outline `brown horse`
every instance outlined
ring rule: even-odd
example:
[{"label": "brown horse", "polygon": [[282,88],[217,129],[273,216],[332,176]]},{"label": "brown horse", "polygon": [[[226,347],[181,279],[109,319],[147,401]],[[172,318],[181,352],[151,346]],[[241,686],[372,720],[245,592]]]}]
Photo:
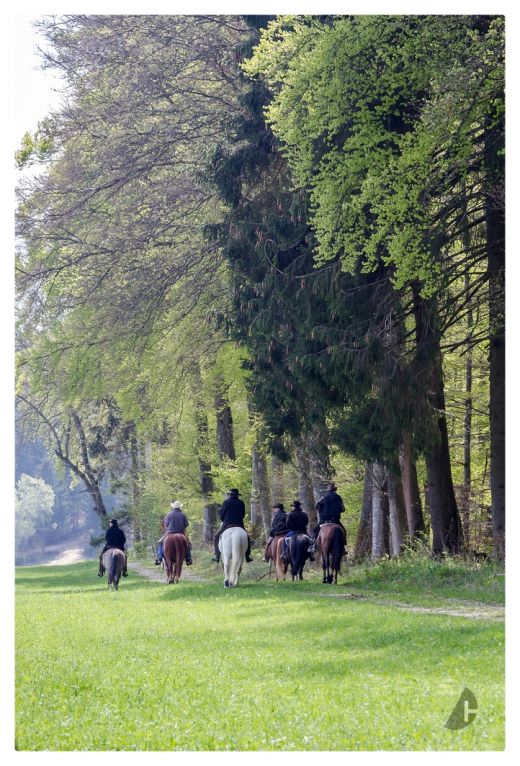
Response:
[{"label": "brown horse", "polygon": [[332,584],[337,584],[337,576],[341,566],[341,559],[344,553],[345,535],[342,527],[335,523],[327,522],[322,525],[318,536],[317,545],[322,558],[323,578],[323,583]]},{"label": "brown horse", "polygon": [[181,577],[182,567],[186,556],[188,544],[186,536],[181,533],[169,533],[165,538],[163,542],[163,556],[165,564],[168,585],[177,583]]},{"label": "brown horse", "polygon": [[283,534],[275,537],[271,543],[271,555],[274,563],[277,580],[285,580],[289,562],[282,559],[281,556],[283,550],[285,534]]},{"label": "brown horse", "polygon": [[303,569],[306,561],[309,556],[308,551],[310,544],[310,539],[307,534],[299,533],[288,538],[287,547],[291,570],[292,580],[298,579],[303,581]]},{"label": "brown horse", "polygon": [[103,555],[103,564],[108,574],[108,589],[118,590],[120,578],[125,566],[125,555],[123,551],[116,548],[109,548]]}]

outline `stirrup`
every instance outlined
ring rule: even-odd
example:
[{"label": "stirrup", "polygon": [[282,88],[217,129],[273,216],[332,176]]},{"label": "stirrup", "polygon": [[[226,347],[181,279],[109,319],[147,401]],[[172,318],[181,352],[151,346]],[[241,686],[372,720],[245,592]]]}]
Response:
[{"label": "stirrup", "polygon": [[220,561],[220,555],[214,554],[211,560],[214,562],[219,563]]},{"label": "stirrup", "polygon": [[248,556],[246,553],[246,561],[247,563],[251,563],[253,561],[253,557],[249,554]]},{"label": "stirrup", "polygon": [[189,566],[193,564],[193,562],[190,558],[189,562],[187,559],[185,562],[187,566]]}]

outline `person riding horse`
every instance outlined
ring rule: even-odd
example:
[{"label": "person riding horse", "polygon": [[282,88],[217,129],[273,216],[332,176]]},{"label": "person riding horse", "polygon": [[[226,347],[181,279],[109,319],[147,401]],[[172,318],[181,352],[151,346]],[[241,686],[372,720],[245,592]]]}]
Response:
[{"label": "person riding horse", "polygon": [[[314,528],[312,533],[311,544],[309,548],[309,553],[313,554],[316,552],[317,540],[322,524],[331,522],[339,525],[343,530],[346,539],[346,531],[340,520],[340,516],[345,510],[344,504],[342,499],[336,492],[337,488],[335,484],[331,482],[327,486],[327,491],[318,502],[315,507],[318,512],[318,522]],[[344,555],[347,554],[346,548]]]},{"label": "person riding horse", "polygon": [[105,574],[105,568],[102,561],[103,555],[109,548],[117,548],[123,551],[125,555],[125,565],[122,573],[124,577],[128,577],[127,566],[126,537],[124,532],[118,525],[118,519],[110,519],[110,525],[106,532],[106,541],[99,557],[99,563],[98,576],[101,577]]},{"label": "person riding horse", "polygon": [[[220,537],[223,531],[231,526],[236,526],[244,528],[245,508],[244,502],[239,497],[239,493],[238,489],[234,488],[229,491],[229,496],[224,502],[221,508],[220,513],[221,525],[214,538],[214,555],[211,559],[218,563],[220,560],[220,552],[218,546]],[[245,555],[246,561],[250,562],[253,560],[251,556],[251,542],[248,534],[248,543]]]},{"label": "person riding horse", "polygon": [[[287,539],[295,535],[302,534],[308,535],[307,526],[309,521],[308,514],[303,511],[300,501],[297,500],[293,502],[292,509],[287,516],[287,524],[288,532],[284,540],[284,548],[281,558],[288,561]],[[311,555],[311,561],[315,561],[314,556]]]},{"label": "person riding horse", "polygon": [[160,565],[163,557],[163,543],[166,536],[171,533],[183,533],[187,540],[187,549],[185,561],[187,565],[192,565],[191,547],[191,543],[186,532],[189,522],[186,516],[182,511],[182,504],[177,500],[171,503],[171,509],[162,522],[164,533],[159,540],[157,544],[155,565]]},{"label": "person riding horse", "polygon": [[266,562],[273,558],[270,551],[270,546],[273,539],[277,536],[284,535],[289,531],[287,525],[287,514],[284,509],[283,503],[279,503],[273,506],[275,512],[272,517],[270,533],[266,545],[263,560]]}]

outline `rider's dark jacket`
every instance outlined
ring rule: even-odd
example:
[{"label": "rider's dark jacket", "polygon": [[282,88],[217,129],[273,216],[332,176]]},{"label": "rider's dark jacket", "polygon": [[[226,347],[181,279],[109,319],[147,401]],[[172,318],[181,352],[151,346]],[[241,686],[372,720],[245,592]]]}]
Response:
[{"label": "rider's dark jacket", "polygon": [[245,508],[244,502],[241,499],[234,495],[225,500],[220,511],[220,518],[224,526],[236,525],[244,528]]},{"label": "rider's dark jacket", "polygon": [[334,491],[331,490],[326,492],[316,505],[319,517],[319,523],[328,522],[340,523],[340,514],[344,512],[345,508],[341,497]]},{"label": "rider's dark jacket", "polygon": [[110,526],[106,532],[106,543],[105,548],[111,547],[118,548],[124,550],[126,542],[126,538],[125,534],[122,529],[117,526]]},{"label": "rider's dark jacket", "polygon": [[287,526],[289,530],[300,533],[307,534],[307,526],[309,519],[307,513],[301,510],[292,510],[287,516]]},{"label": "rider's dark jacket", "polygon": [[288,531],[287,520],[287,513],[281,510],[277,510],[273,515],[272,520],[270,534],[271,537],[274,537],[278,535],[284,534]]}]

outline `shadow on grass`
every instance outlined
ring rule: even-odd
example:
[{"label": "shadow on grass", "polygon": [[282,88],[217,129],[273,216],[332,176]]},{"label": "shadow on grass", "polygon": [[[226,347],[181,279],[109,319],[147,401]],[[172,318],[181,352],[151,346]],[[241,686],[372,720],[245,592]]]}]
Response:
[{"label": "shadow on grass", "polygon": [[[270,679],[279,680],[280,668],[275,646],[292,646],[290,657],[291,673],[287,680],[292,684],[297,683],[299,674],[319,684],[325,677],[333,682],[354,674],[365,674],[368,666],[373,674],[386,675],[392,663],[407,667],[407,673],[419,677],[437,674],[443,666],[450,667],[456,657],[457,663],[474,662],[475,651],[494,646],[502,628],[492,623],[478,623],[422,614],[397,615],[394,609],[356,601],[343,603],[342,608],[330,610],[330,602],[321,598],[301,600],[298,594],[291,598],[291,589],[283,586],[260,594],[251,587],[224,592],[220,588],[188,584],[184,590],[179,583],[160,596],[160,600],[169,602],[174,613],[176,600],[181,605],[184,599],[195,602],[215,601],[214,622],[207,622],[207,641],[212,643],[216,629],[223,646],[230,642],[235,646],[233,663],[243,663],[240,645],[235,642],[236,636],[242,636],[246,645],[254,632],[254,651],[260,656],[273,654],[273,667],[264,671],[264,682]],[[426,646],[431,662],[425,664],[424,653]],[[204,642],[205,631],[201,629],[199,640]],[[187,624],[187,634],[193,628]]]}]

